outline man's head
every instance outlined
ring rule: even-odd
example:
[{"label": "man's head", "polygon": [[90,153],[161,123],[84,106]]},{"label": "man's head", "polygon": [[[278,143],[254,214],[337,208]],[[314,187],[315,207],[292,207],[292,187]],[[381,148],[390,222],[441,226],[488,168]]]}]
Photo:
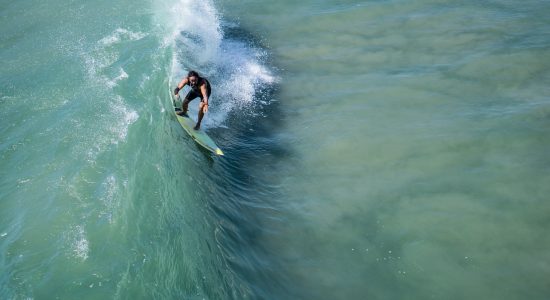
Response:
[{"label": "man's head", "polygon": [[189,71],[188,75],[189,83],[193,87],[197,85],[199,78],[200,78],[198,73],[197,72],[192,70],[193,71]]}]

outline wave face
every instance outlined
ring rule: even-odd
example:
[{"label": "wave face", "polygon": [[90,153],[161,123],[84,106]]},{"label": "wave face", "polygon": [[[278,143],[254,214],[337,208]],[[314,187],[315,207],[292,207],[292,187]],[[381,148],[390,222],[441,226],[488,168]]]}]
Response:
[{"label": "wave face", "polygon": [[[6,64],[1,77],[1,163],[0,245],[1,253],[0,298],[50,298],[225,299],[254,298],[264,292],[249,279],[262,272],[252,255],[260,250],[245,246],[261,228],[258,215],[252,212],[256,206],[270,206],[258,202],[274,193],[274,188],[251,177],[244,166],[258,159],[247,146],[267,147],[260,134],[242,134],[259,128],[254,122],[261,120],[271,105],[276,76],[268,63],[268,54],[261,45],[243,34],[226,34],[239,31],[236,24],[225,24],[211,1],[120,2],[115,4],[84,2],[33,4],[23,1],[2,6],[2,57]],[[170,91],[189,69],[197,70],[212,82],[211,107],[203,126],[228,152],[223,160],[213,159],[189,139],[172,115]],[[197,112],[197,102],[191,104],[192,114]]]}]

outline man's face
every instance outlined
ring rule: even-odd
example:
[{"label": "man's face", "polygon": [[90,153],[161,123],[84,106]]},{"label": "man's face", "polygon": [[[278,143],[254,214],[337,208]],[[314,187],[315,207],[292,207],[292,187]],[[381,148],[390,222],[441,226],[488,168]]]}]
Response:
[{"label": "man's face", "polygon": [[193,86],[193,87],[197,85],[198,78],[194,76],[190,77],[189,76],[190,85]]}]

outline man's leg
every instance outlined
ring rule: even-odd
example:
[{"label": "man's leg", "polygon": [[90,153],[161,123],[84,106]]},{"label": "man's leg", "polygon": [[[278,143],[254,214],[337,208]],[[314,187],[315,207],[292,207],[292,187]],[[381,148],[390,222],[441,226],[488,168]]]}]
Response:
[{"label": "man's leg", "polygon": [[182,102],[182,111],[179,112],[175,112],[179,115],[186,115],[188,110],[188,106],[191,101],[197,97],[197,95],[193,93],[192,92],[192,91],[188,93]]},{"label": "man's leg", "polygon": [[190,99],[186,97],[182,102],[182,115],[186,115],[188,110],[188,106],[191,101]]},{"label": "man's leg", "polygon": [[204,114],[203,110],[205,103],[201,101],[199,105],[198,120],[194,129],[197,130],[200,128],[201,122],[204,116]]}]

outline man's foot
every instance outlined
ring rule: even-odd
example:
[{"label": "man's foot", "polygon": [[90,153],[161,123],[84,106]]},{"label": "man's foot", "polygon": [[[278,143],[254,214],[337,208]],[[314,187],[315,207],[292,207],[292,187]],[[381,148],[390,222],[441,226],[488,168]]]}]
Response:
[{"label": "man's foot", "polygon": [[187,112],[185,110],[185,112],[180,110],[175,112],[177,113],[176,114],[180,116],[187,116]]},{"label": "man's foot", "polygon": [[196,124],[196,126],[192,129],[196,130],[199,130],[200,128],[200,124]]}]

